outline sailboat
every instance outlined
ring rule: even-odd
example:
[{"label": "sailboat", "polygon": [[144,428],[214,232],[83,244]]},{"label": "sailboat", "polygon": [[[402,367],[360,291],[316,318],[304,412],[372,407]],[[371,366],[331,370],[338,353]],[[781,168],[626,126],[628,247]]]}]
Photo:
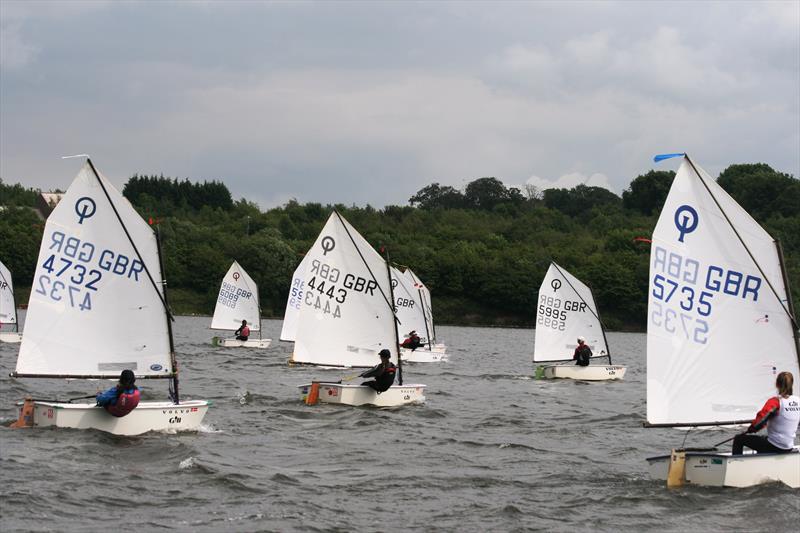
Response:
[{"label": "sailboat", "polygon": [[402,357],[405,362],[437,362],[446,361],[448,357],[444,350],[435,348],[430,337],[427,316],[422,299],[422,292],[414,286],[413,278],[395,267],[391,267],[392,283],[396,313],[398,320],[398,341],[402,342],[408,336],[403,334],[403,330],[408,333],[412,331],[417,332],[423,345],[414,350],[400,347]]},{"label": "sailboat", "polygon": [[0,325],[10,324],[14,330],[0,332],[0,342],[15,343],[21,342],[22,335],[19,331],[17,310],[11,273],[4,264],[0,261]]},{"label": "sailboat", "polygon": [[[667,197],[652,238],[648,303],[647,359],[647,427],[674,427],[727,426],[749,424],[763,403],[775,393],[776,374],[785,370],[799,376],[800,349],[793,305],[780,245],[721,187],[685,154],[656,155],[655,161],[681,156],[682,162]],[[671,454],[647,458],[651,476],[673,486],[682,484],[744,487],[778,480],[792,487],[800,488],[800,451],[783,454],[748,454],[736,456],[713,449],[673,449]]]},{"label": "sailboat", "polygon": [[294,342],[296,334],[299,313],[303,302],[305,287],[305,276],[308,264],[311,263],[307,256],[305,256],[294,272],[287,301],[280,337],[280,341]]},{"label": "sailboat", "polygon": [[53,426],[61,428],[96,429],[119,435],[135,435],[151,431],[181,431],[198,429],[209,406],[208,400],[180,400],[178,385],[178,371],[173,342],[171,321],[157,236],[131,205],[94,166],[88,158],[46,223],[36,267],[23,337],[15,370],[10,376],[17,378],[118,379],[122,370],[131,369],[139,380],[166,379],[170,381],[171,401],[141,403],[127,415],[118,419],[93,403],[73,403],[69,401],[25,399],[17,426]]},{"label": "sailboat", "polygon": [[445,343],[439,341],[437,338],[435,325],[433,319],[431,294],[429,289],[416,275],[411,268],[406,268],[404,275],[410,282],[412,288],[416,290],[419,298],[421,308],[426,324],[426,334],[428,338],[429,351],[446,353],[447,347]]},{"label": "sailboat", "polygon": [[[536,370],[536,377],[541,379],[562,378],[591,381],[623,379],[627,367],[612,364],[604,329],[590,288],[555,262],[552,261],[540,287],[537,307],[533,363],[554,362],[565,362],[570,364],[554,365],[539,365]],[[572,360],[579,336],[584,337],[588,346],[592,351],[592,359],[608,359],[608,365],[576,366]]]},{"label": "sailboat", "polygon": [[389,350],[391,361],[398,365],[398,382],[386,391],[379,394],[369,387],[338,382],[321,382],[304,384],[299,387],[304,401],[308,399],[308,395],[318,393],[319,401],[351,405],[393,406],[424,402],[425,384],[403,384],[401,360],[398,347],[397,321],[392,304],[394,299],[388,262],[375,251],[369,244],[338,212],[334,211],[306,256],[307,264],[303,293],[297,320],[292,362],[332,367],[372,367],[379,363],[378,351]]},{"label": "sailboat", "polygon": [[[261,318],[258,289],[256,283],[238,263],[235,259],[222,281],[210,329],[237,331],[242,325],[242,321],[246,320],[252,336],[246,340],[239,340],[234,337],[213,337],[212,342],[215,346],[232,347],[269,348],[272,339],[261,339]],[[259,338],[252,338],[253,332],[258,332]]]}]

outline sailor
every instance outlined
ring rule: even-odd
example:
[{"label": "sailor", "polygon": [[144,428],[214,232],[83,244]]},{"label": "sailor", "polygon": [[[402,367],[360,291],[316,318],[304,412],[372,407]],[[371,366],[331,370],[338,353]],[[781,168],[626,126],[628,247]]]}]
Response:
[{"label": "sailor", "polygon": [[[770,398],[764,405],[744,434],[737,435],[733,440],[732,451],[733,455],[742,455],[744,445],[757,452],[774,453],[788,453],[793,449],[798,426],[800,422],[800,398],[793,394],[793,375],[789,372],[782,372],[777,375],[776,384],[778,396]],[[767,436],[752,435],[767,425]]]},{"label": "sailor", "polygon": [[249,337],[250,331],[249,327],[246,320],[242,320],[241,326],[235,331],[236,339],[242,341],[247,341]]},{"label": "sailor", "polygon": [[386,348],[378,352],[381,360],[380,364],[367,371],[359,375],[362,377],[374,377],[374,380],[364,382],[360,385],[370,387],[379,393],[383,392],[389,389],[395,380],[396,366],[390,360],[391,353]]},{"label": "sailor", "polygon": [[573,360],[576,360],[576,365],[581,366],[589,366],[592,353],[591,349],[585,343],[585,339],[582,335],[577,338],[578,345],[575,350],[573,356]]},{"label": "sailor", "polygon": [[414,329],[408,333],[407,338],[401,343],[401,347],[409,349],[413,351],[422,345],[421,339]]},{"label": "sailor", "polygon": [[138,404],[140,399],[140,391],[135,385],[135,374],[130,370],[127,369],[122,371],[117,385],[101,393],[98,393],[96,397],[97,405],[103,407],[112,415],[116,417],[123,417],[130,413]]}]

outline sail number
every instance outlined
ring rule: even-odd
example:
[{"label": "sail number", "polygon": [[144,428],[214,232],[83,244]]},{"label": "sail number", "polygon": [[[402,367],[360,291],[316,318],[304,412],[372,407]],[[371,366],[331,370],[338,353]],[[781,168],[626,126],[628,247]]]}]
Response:
[{"label": "sail number", "polygon": [[587,303],[579,301],[565,300],[542,294],[539,299],[539,303],[537,315],[537,324],[561,331],[565,331],[567,316],[567,312],[585,312],[587,308]]},{"label": "sail number", "polygon": [[35,292],[43,295],[57,302],[68,299],[71,307],[80,309],[82,311],[87,310],[91,310],[92,306],[91,299],[91,292],[82,290],[79,286],[68,285],[58,279],[53,280],[46,274],[39,275]]},{"label": "sail number", "polygon": [[139,282],[139,274],[143,272],[144,266],[141,261],[109,249],[100,249],[91,242],[67,235],[59,230],[51,233],[48,251],[52,252],[39,266],[34,284],[34,291],[56,302],[68,302],[71,307],[84,311],[92,309],[92,294],[97,292],[105,272]]},{"label": "sail number", "polygon": [[244,300],[250,300],[254,293],[245,289],[239,288],[234,285],[227,282],[223,281],[218,297],[217,302],[229,308],[235,309],[240,298]]},{"label": "sail number", "polygon": [[302,300],[304,292],[304,283],[302,279],[298,278],[294,278],[290,292],[289,306],[299,310],[303,300]]},{"label": "sail number", "polygon": [[762,283],[762,278],[714,265],[703,266],[699,261],[656,246],[653,252],[652,272],[656,272],[651,281],[651,307],[649,320],[652,325],[668,332],[682,335],[685,339],[700,344],[706,344],[710,327],[707,318],[712,315],[714,308],[714,298],[726,296],[757,301]]}]

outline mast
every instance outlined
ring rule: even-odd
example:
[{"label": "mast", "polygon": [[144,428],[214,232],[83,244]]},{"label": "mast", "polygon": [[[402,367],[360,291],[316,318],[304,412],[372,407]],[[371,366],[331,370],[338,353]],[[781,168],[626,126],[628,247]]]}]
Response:
[{"label": "mast", "polygon": [[[606,333],[604,325],[602,321],[599,317],[599,311],[597,317],[600,325],[603,336],[604,342],[606,346],[609,365],[613,364],[611,359],[610,346],[607,340]],[[587,283],[587,287],[588,287],[593,300],[596,305],[596,299],[595,299],[591,285]]]},{"label": "mast", "polygon": [[[432,341],[431,334],[428,327],[428,323],[427,316],[425,310],[426,307],[423,294],[418,287],[418,293],[422,305],[423,317],[426,331],[426,335],[428,342],[429,350],[433,351],[432,350]],[[432,321],[431,324],[432,326]]]},{"label": "mast", "polygon": [[402,386],[403,382],[402,367],[401,351],[399,343],[399,334],[397,326],[397,318],[394,306],[394,297],[392,280],[391,275],[391,270],[387,248],[384,245],[383,249],[389,283],[389,288],[392,300],[392,307],[391,305],[393,327],[394,329],[394,339],[397,352],[398,370],[398,384]]},{"label": "mast", "polygon": [[779,240],[775,239],[775,243],[779,259],[779,262],[784,283],[788,308],[790,315],[790,327],[791,325],[795,346],[795,350],[798,362],[798,367],[800,367],[800,339],[798,335],[798,325],[795,319],[795,312],[787,272],[785,266],[783,251]]},{"label": "mast", "polygon": [[262,320],[260,302],[260,296],[259,291],[257,283],[255,287],[254,286],[256,299],[259,325],[259,340],[263,339],[262,338]]},{"label": "mast", "polygon": [[163,300],[165,304],[165,317],[167,325],[168,335],[169,341],[170,357],[172,368],[171,396],[175,404],[179,404],[179,384],[177,363],[174,346],[172,327],[171,323],[174,319],[169,311],[167,296],[167,282],[164,276],[163,260],[162,255],[160,226],[156,225],[156,237],[159,265],[162,277],[162,282]]}]

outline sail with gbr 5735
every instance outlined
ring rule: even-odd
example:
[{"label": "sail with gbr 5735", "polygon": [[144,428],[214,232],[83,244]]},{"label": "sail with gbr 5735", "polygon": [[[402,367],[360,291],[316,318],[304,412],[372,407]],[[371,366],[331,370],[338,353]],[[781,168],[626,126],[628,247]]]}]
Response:
[{"label": "sail with gbr 5735", "polygon": [[[800,352],[792,302],[779,244],[727,192],[685,154],[669,154],[683,157],[653,234],[650,263],[647,340],[647,425],[651,427],[748,425],[766,399],[775,394],[776,374],[785,370],[797,377]],[[686,482],[699,485],[745,486],[779,480],[795,487],[800,486],[800,453],[736,455],[716,452],[673,451],[671,455],[648,458],[651,476],[666,480],[670,470],[686,464],[680,475],[670,476],[677,484],[684,475]]]}]

